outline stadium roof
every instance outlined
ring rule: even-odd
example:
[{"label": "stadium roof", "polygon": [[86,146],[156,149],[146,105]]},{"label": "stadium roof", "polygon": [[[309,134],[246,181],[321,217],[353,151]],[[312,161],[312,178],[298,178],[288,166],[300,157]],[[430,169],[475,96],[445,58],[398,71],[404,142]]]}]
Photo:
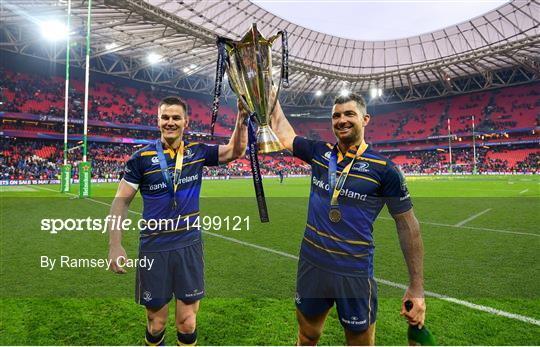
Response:
[{"label": "stadium roof", "polygon": [[333,0],[249,0],[274,14],[295,24],[320,32],[349,39],[375,41],[390,40],[415,36],[434,31],[466,21],[486,13],[509,2],[509,0],[475,0],[471,1],[453,0]]},{"label": "stadium roof", "polygon": [[[383,41],[364,41],[342,38],[318,32],[289,22],[246,0],[230,1],[93,0],[91,69],[129,78],[198,91],[212,90],[217,51],[215,44],[216,35],[239,39],[254,21],[263,34],[269,36],[282,29],[289,32],[289,56],[291,88],[286,97],[290,104],[313,104],[317,98],[312,96],[314,91],[321,90],[324,96],[333,96],[343,88],[365,92],[374,87],[384,89],[383,102],[413,100],[456,93],[512,83],[512,77],[517,82],[536,80],[540,78],[540,33],[539,20],[540,6],[537,1],[512,1],[482,15],[465,22],[422,35],[400,39]],[[35,23],[54,16],[65,21],[67,1],[53,0],[2,1],[0,35],[1,48],[60,62],[65,61],[65,48],[43,44],[42,40],[36,40]],[[84,37],[87,5],[86,1],[72,1],[72,22],[76,32],[74,36],[81,44],[73,50],[73,61],[80,66],[84,65]],[[145,59],[150,51],[163,56],[160,64],[152,65]],[[280,59],[280,42],[275,44],[275,62]],[[325,104],[324,97],[317,102]]]}]

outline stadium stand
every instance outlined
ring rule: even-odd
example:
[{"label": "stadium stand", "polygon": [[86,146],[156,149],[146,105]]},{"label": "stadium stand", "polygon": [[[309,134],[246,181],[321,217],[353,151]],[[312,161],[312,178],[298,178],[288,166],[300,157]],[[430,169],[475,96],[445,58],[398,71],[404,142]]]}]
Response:
[{"label": "stadium stand", "polygon": [[[472,172],[472,116],[475,115],[478,152],[478,172],[537,172],[539,157],[537,128],[540,124],[540,82],[532,84],[420,102],[398,105],[387,111],[370,110],[372,117],[366,132],[367,140],[402,167],[406,173],[442,173],[448,171],[448,153],[447,119],[454,137],[453,172]],[[18,137],[16,140],[6,138],[2,145],[2,178],[9,179],[56,178],[62,155],[63,109],[63,79],[58,76],[36,76],[20,71],[2,71],[2,128],[4,136]],[[119,178],[125,161],[138,145],[121,143],[128,142],[134,143],[154,138],[157,134],[155,108],[160,99],[171,93],[150,88],[134,88],[128,81],[110,78],[106,81],[92,81],[89,120],[89,156],[93,161],[93,178]],[[186,99],[190,113],[190,132],[195,140],[210,132],[210,102],[203,97],[191,96]],[[261,170],[264,175],[275,175],[281,169],[288,175],[302,175],[310,173],[307,166],[288,154],[261,156]],[[290,120],[298,135],[333,142],[334,138],[328,118],[308,118],[294,117]],[[70,90],[70,134],[82,134],[83,94],[83,81],[73,79]],[[223,167],[206,169],[205,174],[212,177],[250,176],[248,159],[243,159]],[[231,105],[226,104],[221,106],[215,132],[223,143],[232,131],[236,112]],[[70,158],[81,158],[80,149],[70,152]],[[73,178],[78,176],[74,164]],[[208,142],[208,136],[202,140]]]}]

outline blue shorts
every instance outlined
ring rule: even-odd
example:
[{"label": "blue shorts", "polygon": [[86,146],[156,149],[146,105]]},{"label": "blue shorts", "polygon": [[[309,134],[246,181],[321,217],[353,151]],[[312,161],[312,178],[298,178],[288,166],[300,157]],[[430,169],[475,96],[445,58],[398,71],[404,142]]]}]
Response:
[{"label": "blue shorts", "polygon": [[373,278],[348,276],[333,273],[319,268],[304,260],[300,259],[298,266],[297,281],[296,306],[306,317],[317,316],[327,311],[336,303],[337,312],[340,322],[345,329],[359,332],[367,330],[369,326],[376,322],[377,306],[377,284]]},{"label": "blue shorts", "polygon": [[149,271],[147,268],[137,268],[135,298],[136,302],[150,308],[161,308],[171,300],[173,295],[178,299],[188,304],[192,303],[199,300],[204,297],[204,269],[203,250],[202,241],[198,243],[182,248],[169,251],[157,252],[139,252],[139,259],[145,257],[153,261],[152,267]]}]

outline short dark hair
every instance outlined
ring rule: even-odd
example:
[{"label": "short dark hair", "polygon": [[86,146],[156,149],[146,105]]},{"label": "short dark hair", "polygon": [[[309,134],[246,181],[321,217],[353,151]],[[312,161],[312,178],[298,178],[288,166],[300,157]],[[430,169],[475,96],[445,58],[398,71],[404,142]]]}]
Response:
[{"label": "short dark hair", "polygon": [[188,112],[187,103],[179,97],[175,96],[167,96],[160,101],[158,105],[158,110],[160,110],[162,105],[179,105],[183,107],[184,111],[187,115]]},{"label": "short dark hair", "polygon": [[359,94],[354,93],[350,93],[346,95],[338,95],[334,100],[334,105],[339,104],[343,104],[351,101],[355,101],[356,102],[358,107],[364,114],[367,113],[366,100]]}]

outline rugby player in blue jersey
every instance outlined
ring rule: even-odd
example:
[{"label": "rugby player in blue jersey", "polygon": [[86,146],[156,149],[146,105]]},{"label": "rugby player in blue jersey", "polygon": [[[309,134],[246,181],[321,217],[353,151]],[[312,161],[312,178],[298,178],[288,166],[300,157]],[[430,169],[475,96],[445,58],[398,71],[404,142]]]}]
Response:
[{"label": "rugby player in blue jersey", "polygon": [[[302,345],[315,345],[319,340],[329,310],[335,302],[339,319],[344,329],[347,345],[374,345],[377,308],[377,287],[374,278],[373,262],[374,258],[373,224],[385,203],[395,221],[400,244],[409,271],[409,285],[402,299],[401,314],[412,324],[424,325],[425,307],[423,287],[423,245],[418,221],[415,216],[403,174],[392,162],[371,149],[364,139],[364,130],[370,119],[364,99],[359,95],[351,93],[347,96],[340,96],[335,99],[331,117],[332,128],[337,140],[336,144],[309,140],[296,135],[278,103],[272,117],[272,127],[283,145],[297,157],[311,165],[312,169],[308,216],[300,252],[297,276],[296,312],[299,326],[297,344]],[[414,307],[409,311],[405,310],[404,302],[411,300]]]},{"label": "rugby player in blue jersey", "polygon": [[[160,138],[133,154],[127,163],[124,176],[120,183],[109,214],[125,219],[132,200],[139,190],[144,202],[142,218],[145,223],[140,233],[139,259],[153,260],[152,268],[137,267],[135,300],[146,307],[147,321],[145,341],[147,345],[163,345],[168,314],[168,304],[174,295],[176,299],[176,325],[178,345],[194,345],[197,341],[196,318],[200,300],[204,295],[203,251],[202,247],[201,230],[193,225],[199,214],[199,196],[201,187],[203,167],[226,163],[243,156],[247,145],[247,128],[243,121],[245,115],[240,111],[228,145],[209,145],[183,140],[183,134],[189,123],[186,103],[177,97],[168,97],[159,102],[157,123],[161,133]],[[120,274],[125,273],[121,260],[128,257],[121,244],[122,233],[117,224],[110,228],[109,258],[112,262],[112,271]]]}]

